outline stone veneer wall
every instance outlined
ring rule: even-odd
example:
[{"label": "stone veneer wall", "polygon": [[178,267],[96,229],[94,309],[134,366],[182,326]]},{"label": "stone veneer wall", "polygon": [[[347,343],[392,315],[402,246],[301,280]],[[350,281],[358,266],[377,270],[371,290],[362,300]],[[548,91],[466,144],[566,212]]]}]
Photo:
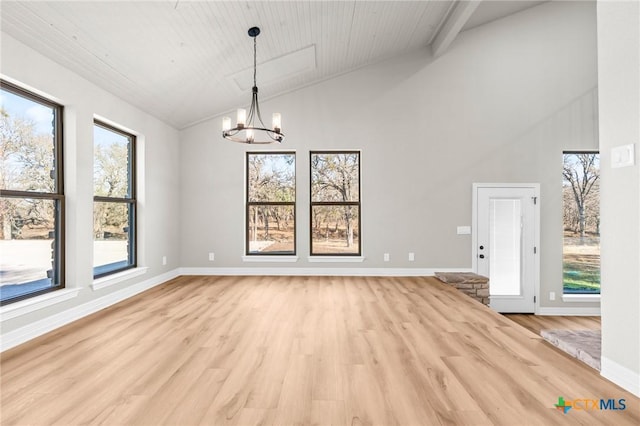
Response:
[{"label": "stone veneer wall", "polygon": [[449,284],[455,287],[459,290],[478,301],[488,306],[489,302],[489,278],[474,273],[462,272],[436,272],[435,277],[444,283]]}]

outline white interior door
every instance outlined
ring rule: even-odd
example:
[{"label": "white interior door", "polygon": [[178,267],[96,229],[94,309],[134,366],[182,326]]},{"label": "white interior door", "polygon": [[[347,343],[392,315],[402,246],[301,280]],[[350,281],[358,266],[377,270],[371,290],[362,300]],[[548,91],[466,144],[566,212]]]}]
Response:
[{"label": "white interior door", "polygon": [[475,272],[489,278],[490,307],[499,312],[534,313],[535,309],[538,274],[537,252],[539,187],[534,184],[528,186],[518,185],[507,185],[474,184],[474,262]]}]

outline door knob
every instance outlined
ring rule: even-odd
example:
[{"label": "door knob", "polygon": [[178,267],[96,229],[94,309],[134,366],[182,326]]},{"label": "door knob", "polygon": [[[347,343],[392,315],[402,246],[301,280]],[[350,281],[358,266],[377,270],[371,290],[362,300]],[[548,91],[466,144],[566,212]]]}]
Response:
[{"label": "door knob", "polygon": [[482,254],[480,254],[479,257],[480,259],[484,259],[485,256]]},{"label": "door knob", "polygon": [[478,247],[480,248],[478,249],[483,250],[484,248],[484,246],[482,245]]}]

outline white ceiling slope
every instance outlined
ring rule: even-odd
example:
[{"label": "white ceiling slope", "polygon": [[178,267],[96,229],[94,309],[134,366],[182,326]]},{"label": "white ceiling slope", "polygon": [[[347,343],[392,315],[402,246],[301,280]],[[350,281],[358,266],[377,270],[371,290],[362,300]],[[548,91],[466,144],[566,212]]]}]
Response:
[{"label": "white ceiling slope", "polygon": [[[396,55],[430,46],[435,54],[442,54],[459,32],[539,4],[541,1],[502,1],[460,2],[451,0],[395,1],[200,1],[167,0],[130,2],[116,1],[4,1],[0,2],[1,29],[6,33],[99,86],[179,129],[245,105],[250,101],[250,91],[242,92],[239,88],[252,86],[253,44],[246,31],[252,26],[259,26],[262,32],[257,41],[258,68],[257,79],[261,99],[269,98]],[[279,69],[287,78],[277,78]],[[266,79],[261,84],[262,70]]]}]

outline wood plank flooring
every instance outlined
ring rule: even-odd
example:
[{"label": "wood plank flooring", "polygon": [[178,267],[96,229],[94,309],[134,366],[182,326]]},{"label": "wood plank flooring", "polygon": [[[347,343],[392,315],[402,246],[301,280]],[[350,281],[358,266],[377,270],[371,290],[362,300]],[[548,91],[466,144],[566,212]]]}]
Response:
[{"label": "wood plank flooring", "polygon": [[[454,425],[458,424],[537,425],[567,424],[640,425],[640,400],[601,377],[593,370],[552,350],[542,339],[452,288],[432,278],[326,277],[181,277],[0,355],[1,425],[99,425]],[[590,411],[574,409],[565,414],[553,407],[560,396],[569,399],[626,399],[626,411]]]}]

